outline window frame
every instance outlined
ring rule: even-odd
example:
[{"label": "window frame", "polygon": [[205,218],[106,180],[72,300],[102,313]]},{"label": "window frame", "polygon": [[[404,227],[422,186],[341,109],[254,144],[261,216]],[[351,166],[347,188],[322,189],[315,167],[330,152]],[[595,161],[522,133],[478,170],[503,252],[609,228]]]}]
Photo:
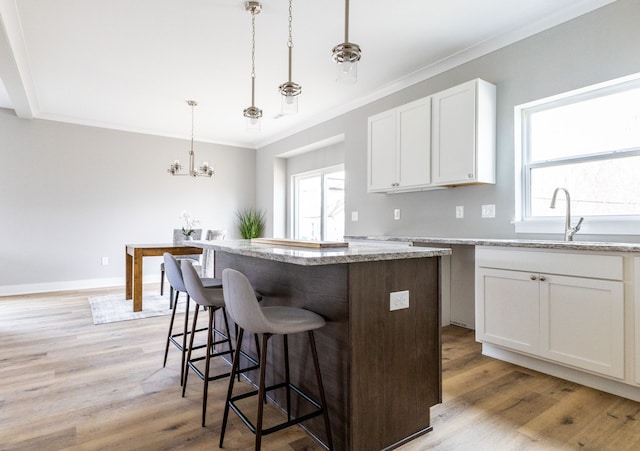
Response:
[{"label": "window frame", "polygon": [[320,240],[326,240],[326,229],[327,225],[325,221],[326,206],[325,189],[325,181],[326,175],[339,172],[345,172],[345,168],[344,164],[339,164],[291,175],[291,190],[292,194],[291,211],[291,224],[292,238],[297,239],[299,227],[298,208],[299,194],[297,181],[308,178],[319,176],[321,180],[321,201],[320,222],[321,236]]},{"label": "window frame", "polygon": [[[531,216],[531,173],[532,169],[614,159],[640,155],[640,148],[618,149],[573,157],[568,157],[530,162],[530,142],[529,117],[534,113],[635,88],[640,88],[640,73],[578,89],[514,107],[514,158],[515,216],[513,223],[516,233],[564,233],[564,214],[551,217]],[[637,235],[640,227],[640,214],[638,215],[608,215],[586,216],[581,228],[580,234]],[[578,218],[571,218],[574,225]]]}]

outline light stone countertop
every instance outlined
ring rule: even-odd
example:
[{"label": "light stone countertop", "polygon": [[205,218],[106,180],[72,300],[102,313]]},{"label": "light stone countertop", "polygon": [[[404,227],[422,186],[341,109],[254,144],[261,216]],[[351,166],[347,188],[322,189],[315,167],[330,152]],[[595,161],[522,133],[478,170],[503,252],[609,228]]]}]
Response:
[{"label": "light stone countertop", "polygon": [[503,246],[504,247],[516,247],[549,249],[595,251],[608,252],[640,252],[640,243],[603,242],[577,241],[547,240],[505,239],[498,239],[484,238],[480,239],[466,238],[448,238],[409,236],[348,236],[344,239],[355,240],[364,240],[415,243],[441,245]]},{"label": "light stone countertop", "polygon": [[252,243],[251,240],[226,240],[200,241],[196,240],[188,243],[192,246],[270,260],[307,266],[390,260],[444,256],[451,255],[451,250],[446,248],[409,247],[405,244],[395,243],[361,243],[350,242],[348,247],[340,248],[326,248],[320,249],[256,243]]}]

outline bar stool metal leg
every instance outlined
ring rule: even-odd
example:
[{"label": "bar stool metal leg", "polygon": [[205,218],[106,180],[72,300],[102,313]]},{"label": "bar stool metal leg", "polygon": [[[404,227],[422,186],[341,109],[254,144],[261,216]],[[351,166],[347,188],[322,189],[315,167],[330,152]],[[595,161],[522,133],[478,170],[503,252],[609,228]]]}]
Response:
[{"label": "bar stool metal leg", "polygon": [[272,335],[264,333],[262,337],[262,350],[260,360],[260,373],[259,378],[258,403],[257,422],[255,429],[255,450],[260,450],[263,430],[262,426],[263,422],[264,407],[265,403],[261,401],[266,398],[265,384],[266,368],[266,361],[268,340]]},{"label": "bar stool metal leg", "polygon": [[188,293],[187,294],[184,323],[183,332],[183,336],[181,354],[182,354],[181,361],[181,373],[180,384],[182,387],[184,383],[184,379],[185,371],[184,372],[185,365],[186,353],[187,347],[188,325],[189,315],[190,301],[190,297]]},{"label": "bar stool metal leg", "polygon": [[[219,445],[222,449],[229,412],[230,403],[228,402],[232,395],[236,374],[238,369],[240,357],[240,350],[242,339],[243,339],[244,329],[240,328],[236,334],[237,337],[236,342],[236,348],[234,354],[231,373],[229,383],[223,416]],[[263,352],[261,355],[266,353]]]},{"label": "bar stool metal leg", "polygon": [[333,443],[328,413],[328,409],[320,369],[316,345],[313,330],[309,330],[308,334],[311,347],[317,382],[319,388],[320,400],[323,412],[329,450],[333,450]]},{"label": "bar stool metal leg", "polygon": [[175,302],[173,302],[171,319],[170,322],[169,329],[167,337],[166,347],[164,357],[163,367],[166,367],[167,358],[168,354],[169,346],[171,341],[171,337],[172,333],[176,310],[177,302],[179,294],[180,293],[176,291]]}]

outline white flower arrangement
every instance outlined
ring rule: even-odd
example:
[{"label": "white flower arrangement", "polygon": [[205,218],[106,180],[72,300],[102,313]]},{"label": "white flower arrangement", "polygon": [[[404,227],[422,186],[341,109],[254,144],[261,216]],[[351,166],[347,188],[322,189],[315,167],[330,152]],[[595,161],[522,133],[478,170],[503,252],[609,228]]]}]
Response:
[{"label": "white flower arrangement", "polygon": [[199,220],[193,218],[189,212],[183,211],[180,216],[184,223],[184,225],[182,228],[182,233],[186,238],[191,237],[194,232],[194,227],[199,224]]}]

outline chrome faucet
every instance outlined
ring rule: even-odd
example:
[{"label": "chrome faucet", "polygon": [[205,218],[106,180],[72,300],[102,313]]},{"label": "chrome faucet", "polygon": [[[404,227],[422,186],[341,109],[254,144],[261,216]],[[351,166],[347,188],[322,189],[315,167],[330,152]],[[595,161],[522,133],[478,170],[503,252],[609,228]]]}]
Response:
[{"label": "chrome faucet", "polygon": [[550,208],[556,209],[555,208],[556,199],[558,191],[563,191],[566,197],[566,211],[565,224],[564,241],[573,241],[573,237],[580,229],[580,227],[584,219],[585,218],[581,217],[575,227],[571,227],[571,215],[570,196],[568,190],[560,187],[555,189],[551,201]]}]

